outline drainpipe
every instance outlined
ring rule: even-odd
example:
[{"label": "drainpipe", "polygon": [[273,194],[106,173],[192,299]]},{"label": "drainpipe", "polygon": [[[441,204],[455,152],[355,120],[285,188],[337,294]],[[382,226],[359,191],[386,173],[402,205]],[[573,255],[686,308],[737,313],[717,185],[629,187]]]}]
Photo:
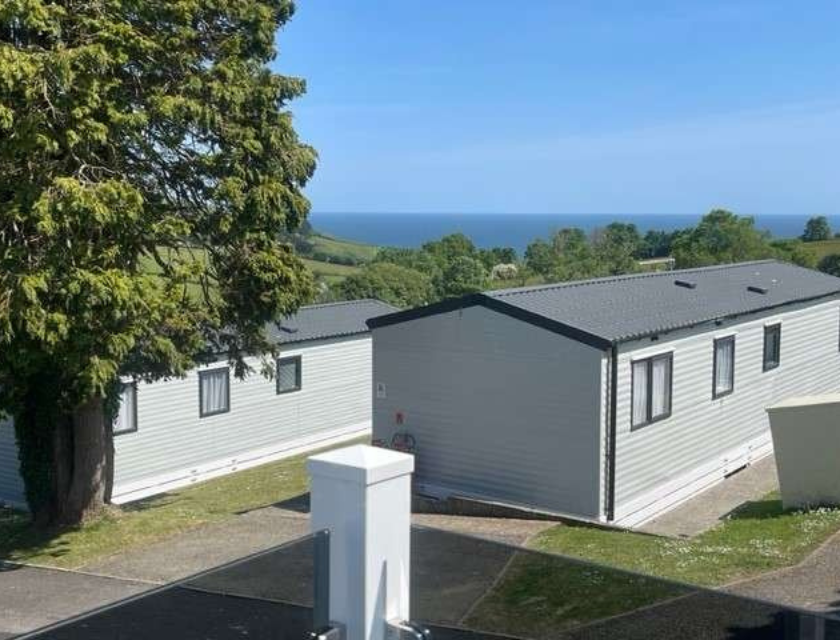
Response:
[{"label": "drainpipe", "polygon": [[618,375],[618,344],[613,344],[610,350],[610,383],[609,416],[607,439],[606,464],[606,481],[607,485],[606,516],[608,523],[615,520],[615,497],[616,463],[617,397]]}]

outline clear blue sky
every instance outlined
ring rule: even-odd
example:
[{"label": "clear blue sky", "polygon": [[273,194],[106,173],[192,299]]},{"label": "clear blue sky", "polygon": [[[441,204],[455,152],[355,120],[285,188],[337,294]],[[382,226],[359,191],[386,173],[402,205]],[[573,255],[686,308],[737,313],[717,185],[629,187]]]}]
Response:
[{"label": "clear blue sky", "polygon": [[698,213],[720,205],[745,213],[840,214],[840,0],[777,1],[773,0],[529,0],[522,2],[487,0],[366,0],[299,0],[294,20],[277,36],[280,50],[275,69],[307,79],[308,95],[291,104],[299,134],[320,151],[319,169],[307,190],[315,211],[627,213]]}]

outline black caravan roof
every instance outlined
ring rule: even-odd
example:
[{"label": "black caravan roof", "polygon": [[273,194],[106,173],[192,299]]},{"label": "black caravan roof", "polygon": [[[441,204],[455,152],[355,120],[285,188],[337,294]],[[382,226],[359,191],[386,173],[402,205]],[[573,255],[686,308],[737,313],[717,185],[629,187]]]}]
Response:
[{"label": "black caravan roof", "polygon": [[818,300],[840,294],[840,278],[780,261],[766,260],[680,270],[645,273],[484,292],[374,318],[367,322],[372,329],[471,306],[484,306],[600,348],[646,336],[784,307],[793,304]]}]

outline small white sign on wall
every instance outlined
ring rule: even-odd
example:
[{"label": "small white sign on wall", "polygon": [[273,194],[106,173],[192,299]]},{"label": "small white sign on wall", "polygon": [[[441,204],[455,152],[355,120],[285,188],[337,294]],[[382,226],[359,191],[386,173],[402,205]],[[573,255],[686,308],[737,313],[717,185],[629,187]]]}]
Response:
[{"label": "small white sign on wall", "polygon": [[387,397],[386,388],[385,384],[381,382],[376,382],[376,399],[384,399]]}]

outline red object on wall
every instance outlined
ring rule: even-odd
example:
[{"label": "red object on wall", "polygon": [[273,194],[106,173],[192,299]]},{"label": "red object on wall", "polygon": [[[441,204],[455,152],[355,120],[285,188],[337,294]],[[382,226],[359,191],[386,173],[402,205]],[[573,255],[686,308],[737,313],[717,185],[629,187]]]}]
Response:
[{"label": "red object on wall", "polygon": [[401,425],[404,423],[404,416],[403,412],[399,411],[395,413],[395,420],[396,424]]}]

